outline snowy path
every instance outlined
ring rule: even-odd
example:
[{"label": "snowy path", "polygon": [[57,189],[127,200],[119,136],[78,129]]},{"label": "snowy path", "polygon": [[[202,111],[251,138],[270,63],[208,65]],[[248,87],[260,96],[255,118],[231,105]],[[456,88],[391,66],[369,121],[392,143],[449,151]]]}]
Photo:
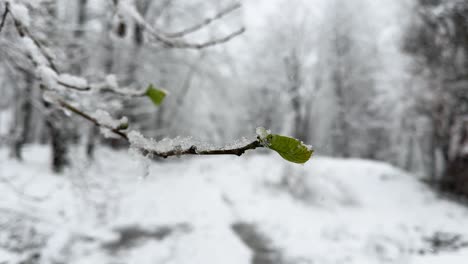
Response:
[{"label": "snowy path", "polygon": [[[253,255],[251,248],[232,227],[244,223],[263,236],[277,263],[309,263],[466,263],[468,259],[468,229],[467,225],[468,209],[454,203],[440,199],[412,176],[383,163],[358,160],[345,160],[315,157],[305,166],[287,164],[275,156],[248,155],[242,158],[232,157],[193,158],[181,162],[169,160],[158,163],[145,163],[128,154],[101,149],[97,155],[102,158],[91,166],[82,158],[74,157],[75,164],[80,163],[63,176],[50,175],[47,166],[47,153],[42,147],[27,148],[26,163],[22,164],[6,159],[6,151],[0,151],[0,191],[2,195],[0,206],[0,220],[14,217],[4,209],[24,214],[22,224],[51,236],[42,252],[42,258],[52,260],[64,260],[68,263],[127,263],[249,263]],[[154,230],[158,226],[183,226],[187,227],[160,237],[156,231],[141,239],[137,239],[122,249],[111,251],[102,246],[116,241],[115,228],[135,227]],[[0,261],[20,255],[16,252],[11,253],[5,243],[8,232],[2,229],[0,235]],[[438,247],[438,253],[431,252],[433,244]]]}]

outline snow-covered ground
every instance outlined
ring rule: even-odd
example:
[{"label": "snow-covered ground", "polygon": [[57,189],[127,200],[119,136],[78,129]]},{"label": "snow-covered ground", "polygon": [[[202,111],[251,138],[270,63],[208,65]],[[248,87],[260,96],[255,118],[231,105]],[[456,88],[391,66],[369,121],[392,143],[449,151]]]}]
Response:
[{"label": "snow-covered ground", "polygon": [[349,160],[315,157],[305,165],[289,164],[275,155],[256,155],[251,153],[241,157],[197,157],[150,162],[125,151],[115,152],[106,148],[97,150],[98,160],[91,164],[79,155],[73,155],[73,167],[63,175],[54,175],[49,172],[47,148],[35,146],[25,149],[23,164],[8,159],[6,150],[0,150],[0,263],[16,263],[12,260],[29,258],[38,252],[43,263],[230,263],[303,263],[468,263],[468,209],[460,205],[441,199],[413,176],[386,164],[362,160]]}]

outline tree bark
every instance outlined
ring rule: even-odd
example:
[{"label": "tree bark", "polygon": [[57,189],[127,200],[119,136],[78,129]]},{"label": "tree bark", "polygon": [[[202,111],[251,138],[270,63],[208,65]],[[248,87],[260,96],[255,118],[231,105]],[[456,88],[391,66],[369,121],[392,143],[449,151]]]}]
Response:
[{"label": "tree bark", "polygon": [[49,131],[51,148],[52,156],[52,170],[57,173],[62,173],[67,165],[69,165],[68,153],[67,136],[65,127],[62,126],[63,120],[63,113],[59,110],[53,110],[53,112],[47,116],[46,120],[46,124]]},{"label": "tree bark", "polygon": [[17,98],[21,105],[17,108],[16,119],[16,125],[11,146],[11,151],[10,156],[22,161],[22,150],[24,145],[27,141],[29,137],[31,127],[32,107],[31,99],[32,87],[34,84],[34,78],[33,74],[29,72],[24,73],[26,82],[24,87],[21,91],[17,91]]}]

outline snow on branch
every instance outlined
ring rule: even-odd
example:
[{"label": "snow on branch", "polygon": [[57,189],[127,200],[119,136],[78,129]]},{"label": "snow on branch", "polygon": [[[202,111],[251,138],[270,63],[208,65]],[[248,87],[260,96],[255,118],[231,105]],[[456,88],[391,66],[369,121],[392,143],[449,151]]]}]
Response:
[{"label": "snow on branch", "polygon": [[203,22],[176,33],[166,35],[159,30],[150,25],[138,11],[133,0],[122,0],[113,2],[117,4],[117,14],[122,17],[128,17],[135,21],[140,26],[148,32],[152,36],[167,47],[172,48],[201,49],[227,42],[246,31],[244,27],[240,28],[223,37],[217,38],[199,43],[194,43],[181,40],[172,39],[177,38],[198,30],[206,26],[212,22],[237,9],[240,8],[240,4],[238,3],[231,6],[223,10],[212,18],[206,18]]},{"label": "snow on branch", "polygon": [[66,73],[60,73],[53,60],[53,56],[48,51],[34,36],[27,27],[30,19],[26,8],[23,4],[11,3],[8,0],[5,4],[5,11],[2,18],[2,25],[8,14],[12,18],[16,29],[21,38],[22,44],[34,66],[38,76],[47,88],[53,90],[64,90],[61,88],[66,88],[78,91],[89,91],[93,90],[112,93],[123,96],[138,97],[146,96],[146,90],[142,89],[135,89],[135,87],[119,87],[117,79],[114,75],[107,76],[105,81],[97,83],[91,84],[84,78]]},{"label": "snow on branch", "polygon": [[119,120],[113,120],[108,113],[100,111],[93,116],[83,111],[60,98],[54,98],[54,101],[64,108],[72,112],[93,123],[99,127],[113,133],[129,143],[131,147],[139,151],[145,156],[160,157],[166,158],[171,156],[192,155],[235,155],[240,156],[248,150],[265,147],[258,138],[254,141],[248,142],[241,142],[230,146],[222,147],[212,147],[198,142],[194,142],[188,138],[165,139],[158,141],[146,138],[137,131],[126,132],[128,125],[128,120],[124,117]]},{"label": "snow on branch", "polygon": [[[50,53],[33,35],[28,28],[30,21],[28,10],[25,6],[11,0],[7,0],[0,24],[2,28],[8,15],[12,18],[16,30],[21,38],[24,49],[28,52],[29,58],[32,62],[38,75],[41,79],[41,86],[44,90],[43,95],[44,100],[78,115],[99,127],[105,136],[118,136],[129,143],[131,147],[138,150],[144,155],[167,158],[171,156],[192,155],[234,155],[241,156],[248,150],[259,148],[267,148],[277,152],[282,157],[288,161],[301,164],[307,162],[313,153],[313,149],[296,139],[273,134],[264,129],[257,130],[257,138],[253,141],[248,141],[224,147],[214,147],[204,144],[196,143],[189,139],[165,139],[158,141],[146,138],[136,131],[128,131],[128,121],[126,117],[116,120],[111,117],[107,112],[97,111],[94,115],[89,114],[61,98],[52,91],[67,88],[80,91],[96,90],[101,91],[108,91],[121,95],[133,97],[138,96],[148,96],[154,104],[159,105],[167,94],[164,90],[155,88],[151,85],[143,90],[138,90],[118,87],[117,78],[110,74],[103,83],[89,84],[87,80],[81,77],[59,72]],[[242,33],[246,30],[242,28],[224,37],[198,44],[172,39],[161,34],[147,23],[137,10],[132,0],[113,0],[120,16],[129,16],[158,40],[169,47],[178,48],[192,48],[199,49],[225,42]],[[240,4],[236,4],[223,10],[213,17],[173,35],[173,37],[179,37],[194,32],[240,7]]]},{"label": "snow on branch", "polygon": [[205,18],[201,23],[193,25],[187,28],[177,32],[171,33],[165,33],[165,36],[171,38],[176,38],[181,37],[199,30],[207,26],[213,22],[220,19],[225,16],[240,8],[241,7],[241,3],[235,3],[223,9],[213,16],[214,17]]},{"label": "snow on branch", "polygon": [[5,24],[6,18],[8,14],[9,10],[9,9],[8,5],[5,4],[4,12],[3,12],[0,22],[0,32],[1,32]]},{"label": "snow on branch", "polygon": [[185,138],[165,139],[158,141],[146,138],[137,131],[130,131],[128,135],[129,142],[132,148],[136,149],[141,151],[143,155],[154,156],[166,158],[171,156],[192,155],[235,155],[240,156],[245,153],[245,151],[263,147],[263,146],[258,139],[250,142],[242,142],[224,147],[214,147],[194,141],[190,138]]},{"label": "snow on branch", "polygon": [[59,98],[54,98],[54,100],[57,104],[63,108],[68,110],[78,115],[94,124],[102,129],[107,130],[124,139],[124,140],[129,141],[126,133],[121,130],[126,129],[128,125],[128,121],[125,117],[117,121],[120,124],[118,124],[113,120],[109,119],[111,115],[104,117],[102,113],[98,113],[96,117],[93,116],[81,110],[77,107],[72,105],[64,100]]}]

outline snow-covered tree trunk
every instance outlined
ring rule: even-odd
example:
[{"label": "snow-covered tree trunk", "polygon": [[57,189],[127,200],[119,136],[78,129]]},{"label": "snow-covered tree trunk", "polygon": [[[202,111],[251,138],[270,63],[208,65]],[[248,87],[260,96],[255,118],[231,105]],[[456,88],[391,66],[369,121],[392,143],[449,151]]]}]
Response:
[{"label": "snow-covered tree trunk", "polygon": [[[51,163],[53,171],[57,173],[61,173],[69,163],[68,143],[69,137],[67,134],[67,128],[65,124],[66,117],[62,110],[52,105],[43,98],[42,99],[42,103],[47,113],[45,121],[49,134],[49,141],[51,149]],[[55,24],[55,20],[57,17],[57,0],[53,0],[48,2],[44,2],[43,4],[48,15],[50,16],[47,25],[49,26],[48,30],[52,32],[57,29],[57,25]],[[47,89],[42,83],[41,85],[42,91]]]},{"label": "snow-covered tree trunk", "polygon": [[290,95],[290,99],[293,116],[293,128],[292,132],[294,137],[304,141],[308,141],[308,134],[305,130],[304,123],[304,98],[301,96],[304,84],[302,74],[303,70],[301,66],[296,49],[292,48],[289,55],[285,59],[285,65],[288,83],[288,90]]},{"label": "snow-covered tree trunk", "polygon": [[28,71],[23,71],[25,81],[25,85],[23,89],[17,89],[15,93],[19,94],[17,101],[20,105],[16,110],[16,123],[14,135],[11,145],[11,156],[19,160],[22,160],[22,150],[28,139],[31,131],[32,105],[31,100],[33,100],[32,95],[32,91],[34,83],[34,77],[32,73]]}]

